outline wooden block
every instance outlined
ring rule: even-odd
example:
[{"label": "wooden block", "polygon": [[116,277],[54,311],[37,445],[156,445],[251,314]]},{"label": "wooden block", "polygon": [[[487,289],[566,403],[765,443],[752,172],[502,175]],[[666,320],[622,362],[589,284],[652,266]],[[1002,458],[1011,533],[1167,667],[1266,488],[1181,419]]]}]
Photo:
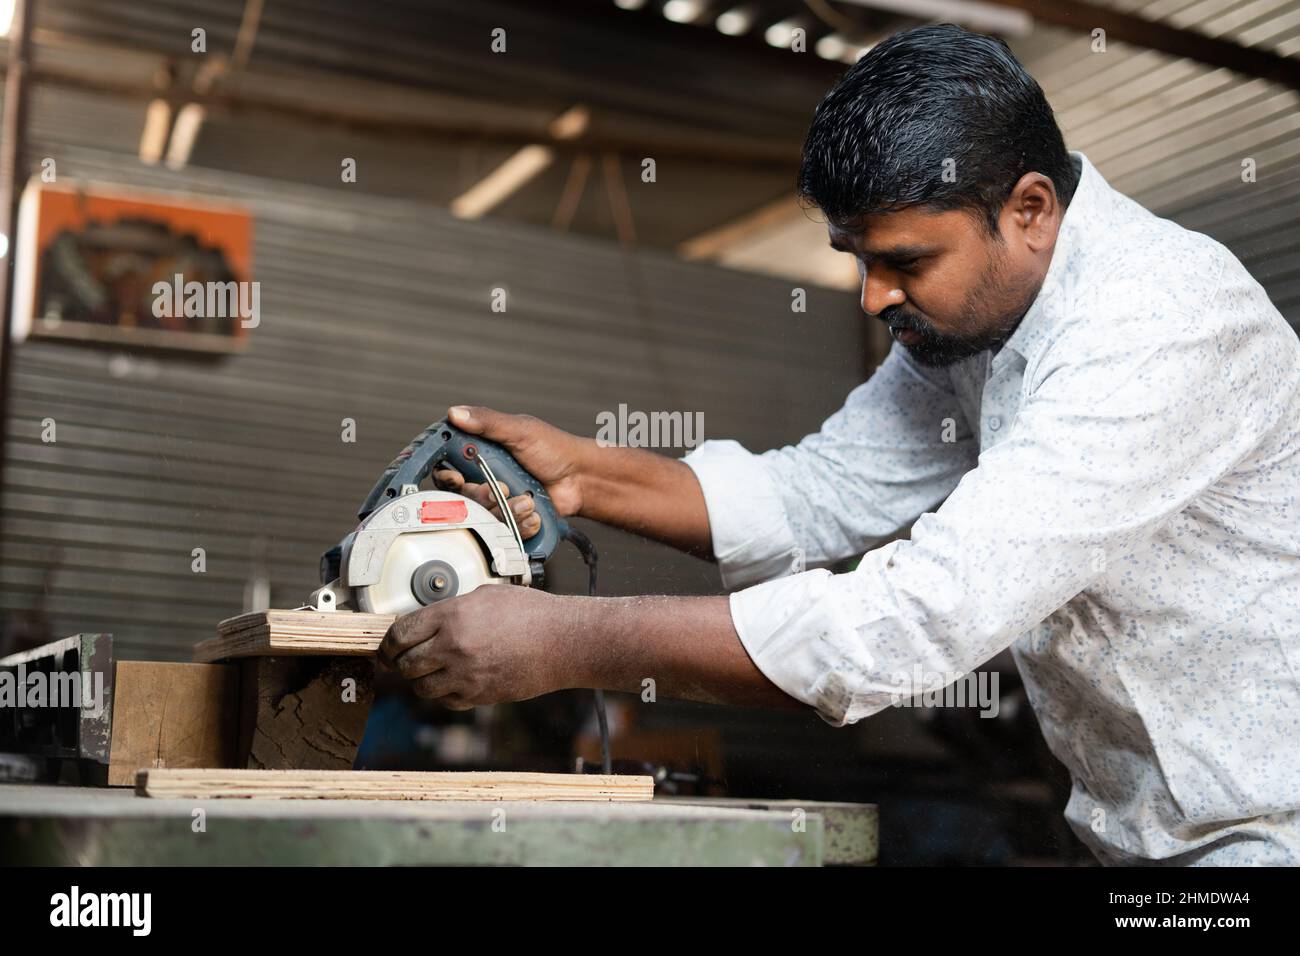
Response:
[{"label": "wooden block", "polygon": [[199,799],[228,798],[289,799],[337,799],[483,801],[526,800],[533,801],[644,802],[653,798],[653,780],[650,776],[488,772],[325,771],[152,769],[139,772],[136,793],[144,797]]},{"label": "wooden block", "polygon": [[239,750],[234,766],[256,769],[349,770],[353,767],[373,700],[373,661],[352,657],[261,657],[239,660],[241,692]]},{"label": "wooden block", "polygon": [[140,768],[228,768],[235,765],[238,736],[238,669],[227,665],[132,661],[118,661],[115,668],[111,739],[107,782],[111,786],[132,786]]},{"label": "wooden block", "polygon": [[269,610],[246,614],[222,621],[218,626],[218,635],[198,643],[194,649],[194,660],[204,662],[256,656],[324,655],[335,656],[370,656],[375,652],[395,615],[343,611],[321,612],[310,610]]}]

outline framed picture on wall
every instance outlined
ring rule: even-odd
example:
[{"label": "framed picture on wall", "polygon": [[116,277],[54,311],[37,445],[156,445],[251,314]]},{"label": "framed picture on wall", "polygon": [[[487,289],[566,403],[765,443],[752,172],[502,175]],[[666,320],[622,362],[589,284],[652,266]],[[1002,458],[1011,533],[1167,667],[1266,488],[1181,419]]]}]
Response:
[{"label": "framed picture on wall", "polygon": [[220,353],[240,351],[260,321],[260,285],[252,277],[253,216],[247,209],[231,204],[87,183],[46,183],[35,177],[25,189],[20,207],[15,311],[16,337],[41,337]]}]

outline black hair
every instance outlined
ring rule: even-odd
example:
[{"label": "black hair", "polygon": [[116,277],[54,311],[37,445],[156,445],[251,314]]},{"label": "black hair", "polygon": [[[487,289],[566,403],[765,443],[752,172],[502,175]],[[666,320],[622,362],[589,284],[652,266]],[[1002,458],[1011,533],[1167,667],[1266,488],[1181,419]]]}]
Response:
[{"label": "black hair", "polygon": [[1040,87],[1000,39],[973,33],[952,24],[937,24],[901,32],[878,44],[849,69],[818,105],[804,145],[797,186],[800,198],[820,208],[831,223],[852,229],[866,215],[918,205],[936,210],[962,209],[973,213],[996,237],[999,212],[1017,181],[1030,170],[1051,178],[1061,202],[1068,207],[1079,178],[1051,109]]}]

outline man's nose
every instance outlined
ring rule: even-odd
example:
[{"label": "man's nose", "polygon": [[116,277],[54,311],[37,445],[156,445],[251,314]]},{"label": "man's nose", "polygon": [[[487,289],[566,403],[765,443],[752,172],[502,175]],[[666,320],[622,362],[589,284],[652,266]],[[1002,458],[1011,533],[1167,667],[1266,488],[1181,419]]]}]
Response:
[{"label": "man's nose", "polygon": [[905,295],[893,277],[882,270],[881,272],[868,272],[863,281],[861,296],[861,308],[870,315],[875,316],[888,307],[902,304],[905,300]]}]

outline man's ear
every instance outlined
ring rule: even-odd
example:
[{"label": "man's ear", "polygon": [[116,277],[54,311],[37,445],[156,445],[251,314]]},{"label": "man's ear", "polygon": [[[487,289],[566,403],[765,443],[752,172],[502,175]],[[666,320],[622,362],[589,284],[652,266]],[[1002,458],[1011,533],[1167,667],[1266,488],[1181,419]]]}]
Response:
[{"label": "man's ear", "polygon": [[1022,176],[1013,189],[1004,208],[1010,213],[1010,225],[1031,252],[1039,253],[1049,250],[1054,244],[1063,212],[1052,181],[1048,177],[1036,172],[1030,172]]}]

